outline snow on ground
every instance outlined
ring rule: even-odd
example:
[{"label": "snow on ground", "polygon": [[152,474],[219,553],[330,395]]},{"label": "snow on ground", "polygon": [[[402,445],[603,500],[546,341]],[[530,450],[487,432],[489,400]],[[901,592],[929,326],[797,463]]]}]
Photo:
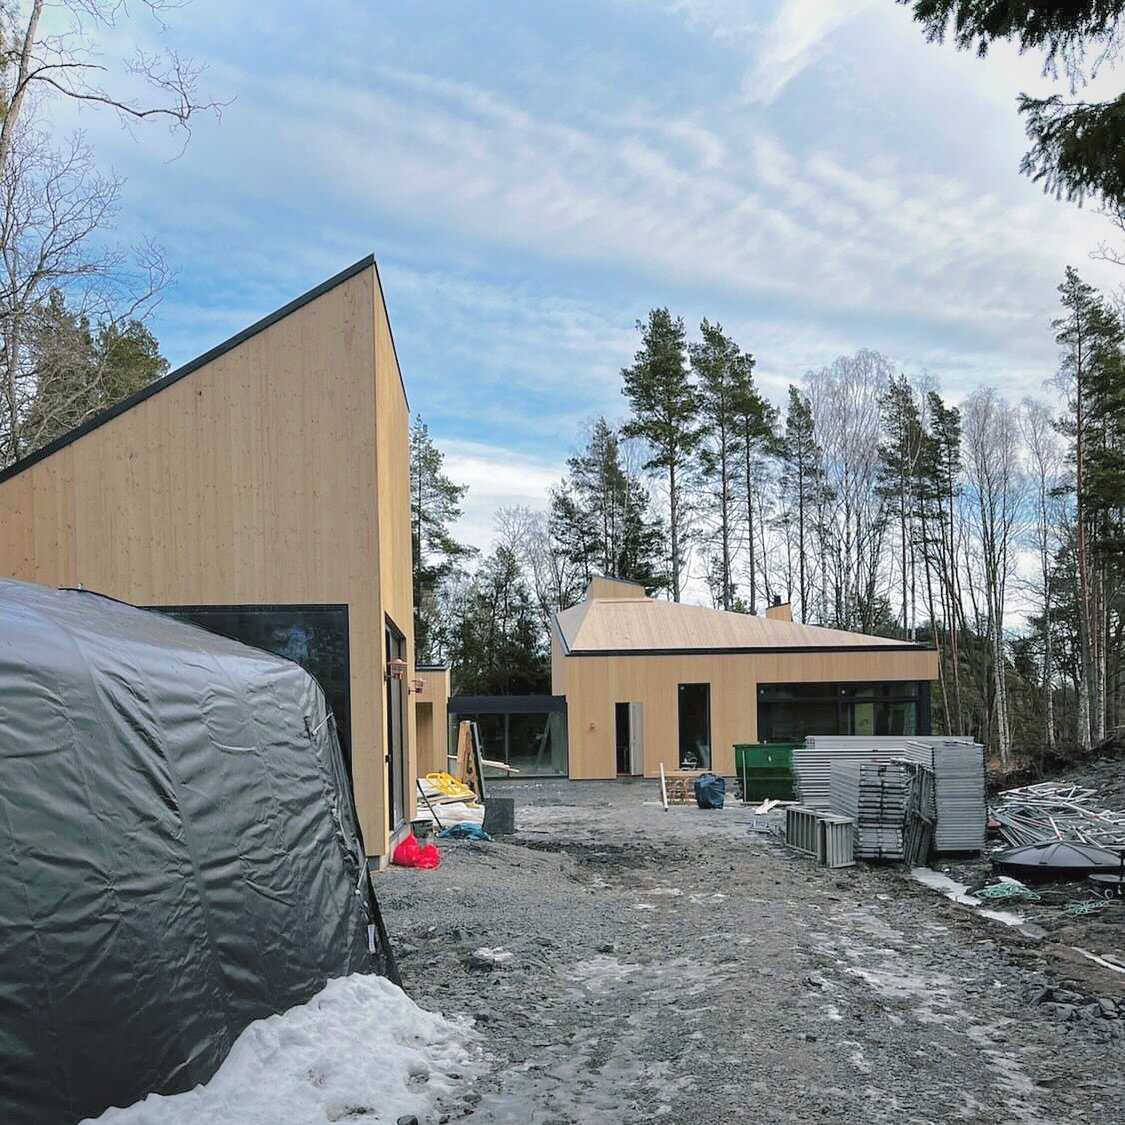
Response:
[{"label": "snow on ground", "polygon": [[151,1095],[127,1108],[111,1108],[96,1119],[99,1125],[295,1125],[319,1125],[326,1122],[396,1122],[400,1116],[417,1115],[420,1120],[437,1120],[443,1106],[459,1101],[481,1063],[476,1034],[466,1021],[453,1021],[420,1008],[397,987],[381,977],[359,974],[334,980],[307,1003],[247,1026],[210,1082],[187,1092],[169,1096]]}]

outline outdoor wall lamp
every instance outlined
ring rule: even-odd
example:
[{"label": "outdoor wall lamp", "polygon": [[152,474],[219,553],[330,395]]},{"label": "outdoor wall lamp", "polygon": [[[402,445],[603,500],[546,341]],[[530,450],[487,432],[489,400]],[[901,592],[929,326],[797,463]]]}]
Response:
[{"label": "outdoor wall lamp", "polygon": [[404,680],[408,666],[405,660],[397,658],[388,661],[385,677],[388,681],[393,680]]},{"label": "outdoor wall lamp", "polygon": [[420,679],[413,679],[408,688],[408,693],[420,694],[425,690],[425,681]]}]

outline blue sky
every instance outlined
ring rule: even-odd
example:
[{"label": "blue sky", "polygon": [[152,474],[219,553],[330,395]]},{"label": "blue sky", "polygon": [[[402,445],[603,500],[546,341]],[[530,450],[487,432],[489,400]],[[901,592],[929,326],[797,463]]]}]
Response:
[{"label": "blue sky", "polygon": [[[171,14],[168,35],[180,50],[208,64],[205,92],[229,103],[220,120],[199,120],[187,149],[155,128],[125,131],[105,114],[57,108],[58,124],[82,127],[102,162],[126,178],[115,238],[158,240],[178,275],[152,322],[167,357],[178,365],[372,250],[377,255],[411,402],[446,453],[450,474],[472,486],[462,534],[484,546],[497,503],[542,504],[586,418],[623,413],[619,373],[636,348],[635,320],[660,303],[696,325],[702,316],[721,321],[758,360],[758,381],[779,404],[790,381],[860,347],[876,348],[909,374],[927,373],[953,399],[988,381],[1015,397],[1041,390],[1054,365],[1055,289],[1068,262],[1103,287],[1125,282],[1125,271],[1088,259],[1091,250],[1114,231],[1097,212],[1054,201],[1016,172],[1025,139],[1013,105],[1018,92],[1060,88],[1040,76],[1041,59],[1000,48],[985,61],[930,43],[893,0],[572,0],[559,4],[475,0],[323,1],[266,5],[239,0],[196,0]],[[154,25],[138,17],[121,25],[105,49],[156,37]],[[1116,89],[1110,72],[1094,88]]]}]

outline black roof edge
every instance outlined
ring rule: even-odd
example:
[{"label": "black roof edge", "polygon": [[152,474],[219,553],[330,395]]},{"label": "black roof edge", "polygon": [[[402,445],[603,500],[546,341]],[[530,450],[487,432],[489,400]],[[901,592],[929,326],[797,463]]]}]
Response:
[{"label": "black roof edge", "polygon": [[438,663],[439,664],[415,664],[415,671],[443,671],[450,670],[451,665]]},{"label": "black roof edge", "polygon": [[[357,262],[219,344],[166,375],[142,388],[64,434],[0,471],[1,484],[55,453],[202,367],[368,268],[375,268],[378,277],[374,254],[368,254]],[[401,367],[398,375],[402,383]]]},{"label": "black roof edge", "polygon": [[570,646],[559,621],[559,615],[561,611],[552,612],[551,625],[557,635],[561,647],[564,655],[568,656],[572,654]]},{"label": "black roof edge", "polygon": [[771,654],[846,653],[861,652],[865,653],[880,652],[892,655],[905,652],[937,652],[936,647],[922,644],[903,643],[893,645],[864,644],[858,645],[720,647],[694,648],[570,650],[565,654],[574,657],[682,656],[731,654],[736,655]]},{"label": "black roof edge", "polygon": [[[404,377],[397,353],[397,348],[385,293],[378,264],[372,253],[364,262],[369,261],[375,270],[377,288],[387,325],[389,336],[402,391],[406,402],[408,418],[410,413],[410,405]],[[356,269],[361,263],[357,263],[352,269]]]}]

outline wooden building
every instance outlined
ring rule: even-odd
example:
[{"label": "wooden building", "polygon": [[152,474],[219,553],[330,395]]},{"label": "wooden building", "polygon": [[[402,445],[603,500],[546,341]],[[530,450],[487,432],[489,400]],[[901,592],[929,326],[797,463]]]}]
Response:
[{"label": "wooden building", "polygon": [[660,769],[705,768],[728,777],[734,773],[734,744],[801,740],[808,734],[922,734],[930,732],[930,683],[937,675],[937,651],[923,645],[793,623],[787,606],[774,607],[763,617],[650,599],[639,585],[600,578],[593,580],[582,603],[556,614],[552,635],[552,691],[566,697],[569,735],[569,775],[573,778],[610,778],[621,775],[657,776]]},{"label": "wooden building", "polygon": [[417,665],[416,680],[417,691],[414,698],[417,773],[420,777],[433,772],[450,772],[447,720],[451,675],[449,665]]},{"label": "wooden building", "polygon": [[154,607],[295,659],[319,678],[333,708],[349,764],[360,823],[369,855],[387,856],[392,837],[414,814],[413,707],[407,706],[413,659],[408,407],[375,261],[368,257],[239,334],[0,473],[0,575],[56,586],[82,586],[140,606]]}]

